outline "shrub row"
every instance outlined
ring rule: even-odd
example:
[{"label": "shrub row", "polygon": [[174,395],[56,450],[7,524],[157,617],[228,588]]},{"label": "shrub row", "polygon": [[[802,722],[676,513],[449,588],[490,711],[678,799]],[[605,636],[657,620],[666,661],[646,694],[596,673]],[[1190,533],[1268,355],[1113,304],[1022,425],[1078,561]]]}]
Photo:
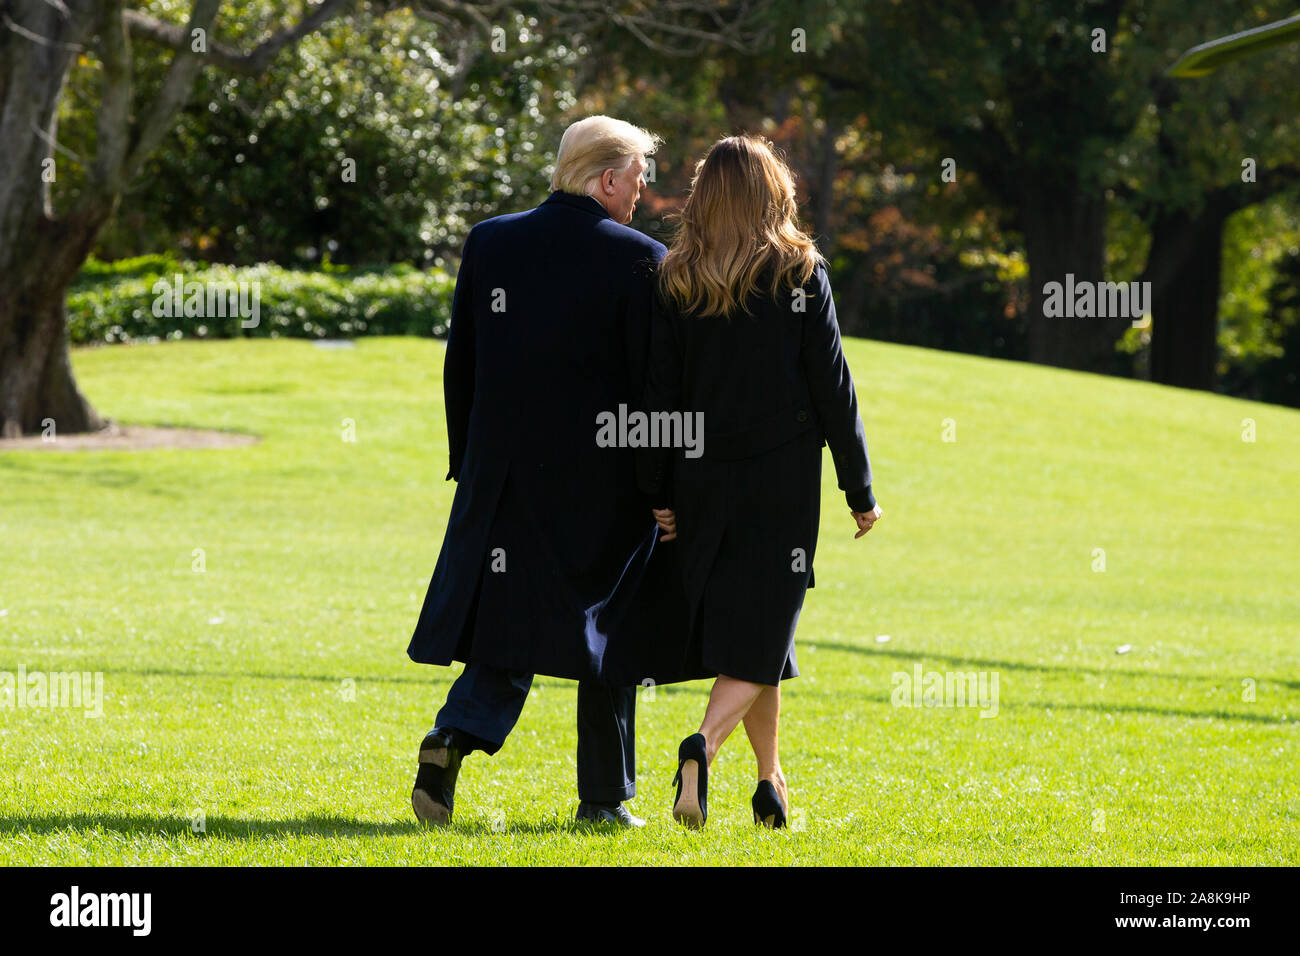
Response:
[{"label": "shrub row", "polygon": [[[406,264],[380,267],[341,267],[328,265],[312,271],[288,269],[272,264],[241,267],[184,262],[166,255],[152,255],[106,263],[90,259],[70,290],[67,303],[70,334],[73,345],[189,338],[271,337],[350,338],[362,335],[402,334],[443,337],[450,312],[455,279],[439,271],[422,271]],[[178,275],[181,283],[179,298],[175,292]]]}]

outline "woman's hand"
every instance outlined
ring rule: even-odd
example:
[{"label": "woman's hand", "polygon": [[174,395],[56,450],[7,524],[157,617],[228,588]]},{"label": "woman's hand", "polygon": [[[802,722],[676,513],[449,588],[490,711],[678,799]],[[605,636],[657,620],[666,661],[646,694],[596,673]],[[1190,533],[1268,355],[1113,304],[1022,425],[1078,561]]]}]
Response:
[{"label": "woman's hand", "polygon": [[855,536],[855,540],[870,531],[876,521],[882,517],[883,513],[878,503],[875,508],[870,512],[851,512],[852,517],[855,519],[859,529]]},{"label": "woman's hand", "polygon": [[677,535],[676,521],[675,512],[671,509],[651,509],[658,526],[665,534],[661,535],[659,541],[665,541],[674,540]]}]

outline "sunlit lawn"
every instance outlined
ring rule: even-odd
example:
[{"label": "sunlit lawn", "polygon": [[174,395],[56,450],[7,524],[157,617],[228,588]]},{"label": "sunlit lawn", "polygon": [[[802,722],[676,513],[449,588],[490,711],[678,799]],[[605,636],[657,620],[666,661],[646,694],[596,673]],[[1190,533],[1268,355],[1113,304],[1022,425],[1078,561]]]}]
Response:
[{"label": "sunlit lawn", "polygon": [[[68,708],[0,707],[0,863],[432,864],[436,863],[1285,864],[1300,863],[1296,742],[1300,705],[1300,412],[1150,385],[863,341],[849,342],[885,520],[857,542],[827,456],[817,578],[799,629],[801,678],[786,684],[782,738],[795,830],[760,832],[748,822],[754,763],[739,733],[715,765],[708,828],[688,834],[670,818],[675,747],[701,717],[708,683],[664,687],[638,705],[639,793],[631,808],[650,821],[639,833],[592,833],[574,829],[574,684],[539,678],[517,731],[497,757],[466,760],[452,829],[422,832],[408,807],[416,747],[455,672],[412,664],[404,653],[439,547],[454,486],[447,482],[438,341],[392,338],[329,351],[304,342],[259,340],[103,348],[75,354],[77,377],[99,410],[123,422],[224,428],[262,435],[260,445],[214,450],[114,453],[0,452],[0,672],[103,672],[103,717]],[[892,706],[893,674],[979,672],[999,681],[996,717],[974,708]],[[1255,442],[1242,441],[1244,418],[1255,420]]]}]

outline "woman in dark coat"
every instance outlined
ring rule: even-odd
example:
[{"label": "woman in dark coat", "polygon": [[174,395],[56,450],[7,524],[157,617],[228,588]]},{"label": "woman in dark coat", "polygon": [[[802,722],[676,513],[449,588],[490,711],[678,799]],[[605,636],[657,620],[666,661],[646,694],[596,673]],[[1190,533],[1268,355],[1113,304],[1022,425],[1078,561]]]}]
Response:
[{"label": "woman in dark coat", "polygon": [[697,169],[677,236],[659,267],[645,403],[646,412],[677,413],[703,425],[703,447],[645,449],[639,457],[639,482],[652,499],[663,542],[676,540],[691,614],[689,645],[706,672],[717,675],[699,732],[681,742],[674,817],[689,826],[702,826],[707,816],[707,771],[720,746],[742,720],[757,760],[759,784],[752,802],[756,822],[783,826],[789,804],[777,752],[780,681],[798,675],[793,638],[806,590],[813,585],[813,561],[819,525],[821,448],[828,444],[860,538],[882,516],[873,496],[867,448],[852,379],[843,355],[826,266],[811,239],[798,228],[793,176],[764,138],[732,137],[716,142]]}]

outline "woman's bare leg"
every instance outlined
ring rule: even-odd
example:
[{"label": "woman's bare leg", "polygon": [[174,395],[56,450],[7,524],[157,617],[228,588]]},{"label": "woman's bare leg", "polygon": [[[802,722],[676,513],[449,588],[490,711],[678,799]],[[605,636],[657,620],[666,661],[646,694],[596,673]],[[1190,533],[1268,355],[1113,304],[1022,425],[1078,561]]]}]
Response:
[{"label": "woman's bare leg", "polygon": [[781,770],[778,746],[778,734],[780,703],[780,687],[763,685],[760,693],[750,707],[744,718],[744,727],[756,759],[758,780],[771,780],[788,815],[789,805],[785,779]]},{"label": "woman's bare leg", "polygon": [[[703,721],[698,732],[705,737],[705,756],[710,767],[722,745],[745,715],[761,691],[763,686],[720,675],[713,685]],[[704,814],[698,800],[698,778],[701,769],[694,758],[682,761],[680,769],[680,795],[673,808],[674,818],[693,829],[704,824]]]},{"label": "woman's bare leg", "polygon": [[703,721],[699,729],[706,741],[706,751],[711,765],[722,745],[745,716],[765,686],[720,675],[713,685]]}]

